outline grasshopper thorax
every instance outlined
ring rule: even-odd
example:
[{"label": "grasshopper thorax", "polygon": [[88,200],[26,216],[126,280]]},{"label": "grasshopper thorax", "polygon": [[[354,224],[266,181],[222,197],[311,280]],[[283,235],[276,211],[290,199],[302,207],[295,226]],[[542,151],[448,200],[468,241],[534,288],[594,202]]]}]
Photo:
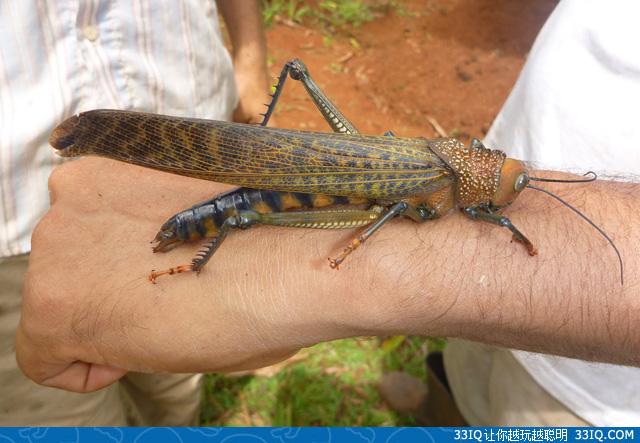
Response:
[{"label": "grasshopper thorax", "polygon": [[[515,160],[507,159],[503,151],[486,148],[479,140],[474,139],[468,148],[454,138],[437,140],[430,147],[447,165],[452,171],[456,177],[455,190],[456,205],[461,208],[481,206],[486,207],[501,207],[512,201],[517,194],[509,193],[514,189],[514,182],[507,190],[508,182],[516,171],[524,171],[522,164]],[[515,163],[519,164],[523,168],[519,169]]]}]

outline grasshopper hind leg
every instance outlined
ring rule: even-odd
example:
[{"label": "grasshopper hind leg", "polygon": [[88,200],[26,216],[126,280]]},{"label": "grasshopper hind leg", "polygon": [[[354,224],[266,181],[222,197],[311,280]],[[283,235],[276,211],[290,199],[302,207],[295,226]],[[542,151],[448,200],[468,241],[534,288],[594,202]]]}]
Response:
[{"label": "grasshopper hind leg", "polygon": [[358,134],[358,130],[339,110],[325,94],[321,90],[311,77],[308,70],[302,61],[298,59],[293,59],[285,64],[280,74],[270,103],[266,105],[268,110],[263,114],[262,126],[266,126],[274,110],[288,76],[297,81],[301,82],[312,100],[334,132],[345,134]]}]

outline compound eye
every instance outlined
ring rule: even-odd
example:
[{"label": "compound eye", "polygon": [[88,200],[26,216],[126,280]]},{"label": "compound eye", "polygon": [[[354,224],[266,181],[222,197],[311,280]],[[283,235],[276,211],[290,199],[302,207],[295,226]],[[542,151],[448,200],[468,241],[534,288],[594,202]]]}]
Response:
[{"label": "compound eye", "polygon": [[515,182],[514,188],[516,192],[521,192],[527,185],[529,181],[529,177],[525,174],[520,174],[517,178]]}]

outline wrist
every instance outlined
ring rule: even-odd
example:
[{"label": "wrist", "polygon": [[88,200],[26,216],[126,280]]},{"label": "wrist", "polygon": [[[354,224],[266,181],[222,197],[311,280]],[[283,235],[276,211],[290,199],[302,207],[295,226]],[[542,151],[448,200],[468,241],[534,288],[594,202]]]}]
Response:
[{"label": "wrist", "polygon": [[456,234],[464,231],[463,225],[470,221],[453,211],[445,218],[418,225],[406,219],[399,219],[389,223],[356,252],[352,254],[339,272],[333,271],[342,280],[342,287],[336,291],[343,295],[338,300],[342,303],[340,313],[342,322],[356,332],[352,335],[374,335],[385,336],[398,334],[409,335],[442,336],[451,335],[464,316],[465,305],[459,298],[459,288],[466,283],[456,260],[465,244]]},{"label": "wrist", "polygon": [[269,77],[266,65],[266,58],[265,54],[253,45],[239,49],[232,54],[232,59],[236,74],[236,78],[240,78],[243,82],[248,84],[252,83],[266,91],[269,85]]}]

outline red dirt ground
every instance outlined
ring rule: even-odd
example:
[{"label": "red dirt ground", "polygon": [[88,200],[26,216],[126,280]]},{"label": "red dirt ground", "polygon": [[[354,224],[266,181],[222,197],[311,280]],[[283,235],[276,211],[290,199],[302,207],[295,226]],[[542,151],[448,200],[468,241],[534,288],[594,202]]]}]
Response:
[{"label": "red dirt ground", "polygon": [[[386,14],[369,23],[348,30],[358,44],[352,44],[346,32],[334,34],[331,46],[323,42],[324,31],[317,27],[311,28],[276,22],[267,32],[271,74],[276,78],[285,61],[297,57],[304,61],[317,83],[363,134],[380,134],[389,129],[399,136],[437,136],[427,118],[432,117],[450,134],[466,142],[471,138],[484,136],[516,80],[527,54],[546,18],[557,4],[557,0],[409,0],[401,3],[410,14],[399,14],[393,8]],[[277,126],[314,131],[331,131],[300,86],[294,82],[288,82],[276,112]]]}]

